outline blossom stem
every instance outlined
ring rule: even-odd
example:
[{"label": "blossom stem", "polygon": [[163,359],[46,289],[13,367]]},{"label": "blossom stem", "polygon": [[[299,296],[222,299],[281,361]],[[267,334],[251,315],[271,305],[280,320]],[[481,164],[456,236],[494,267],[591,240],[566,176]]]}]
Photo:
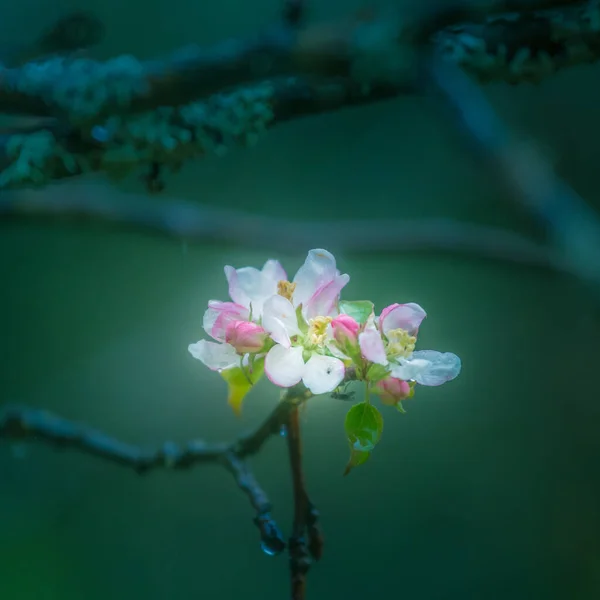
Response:
[{"label": "blossom stem", "polygon": [[304,474],[302,463],[302,448],[299,413],[299,408],[295,407],[288,413],[287,424],[288,433],[287,438],[290,463],[292,474],[294,502],[294,517],[292,535],[289,540],[289,553],[291,584],[291,600],[304,600],[306,592],[306,577],[313,559],[317,560],[321,557],[323,542],[322,536],[318,523],[318,513],[310,501],[306,490]]},{"label": "blossom stem", "polygon": [[369,381],[365,381],[365,402],[366,404],[370,404],[370,383]]}]

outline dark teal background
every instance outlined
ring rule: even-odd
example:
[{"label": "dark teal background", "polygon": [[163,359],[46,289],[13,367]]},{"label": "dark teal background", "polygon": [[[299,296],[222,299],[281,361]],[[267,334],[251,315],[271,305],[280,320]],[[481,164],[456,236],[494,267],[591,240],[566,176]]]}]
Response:
[{"label": "dark teal background", "polygon": [[[323,397],[312,400],[303,417],[306,469],[310,493],[321,511],[326,540],[324,559],[310,572],[308,600],[395,597],[414,600],[595,599],[600,597],[600,415],[598,386],[600,313],[594,299],[572,279],[545,271],[441,254],[368,256],[337,254],[340,269],[352,276],[343,297],[372,299],[379,310],[392,302],[418,301],[430,314],[421,329],[419,347],[457,352],[464,359],[462,376],[441,388],[420,388],[403,416],[384,406],[384,438],[368,464],[342,479],[347,453],[342,421],[348,405]],[[276,390],[264,382],[247,398],[242,419],[236,419],[226,405],[224,382],[188,355],[187,344],[202,338],[202,315],[209,298],[227,299],[223,265],[260,265],[268,258],[279,258],[293,275],[309,248],[282,256],[230,246],[185,245],[176,241],[88,226],[23,222],[0,224],[0,402],[20,402],[50,409],[135,443],[150,444],[201,437],[212,441],[230,439],[260,422],[278,400]],[[72,600],[285,598],[289,587],[286,557],[268,558],[260,552],[250,507],[227,473],[215,467],[139,477],[126,470],[69,452],[0,444],[0,599],[5,600]],[[448,216],[535,232],[525,215],[505,201],[485,173],[457,142],[452,129],[423,99],[405,97],[389,103],[292,123],[270,132],[255,149],[190,164],[168,182],[166,195],[295,219]],[[534,139],[562,173],[590,203],[598,204],[598,66],[561,73],[539,87],[492,86],[486,90],[497,109],[524,139]],[[100,57],[126,51],[146,57],[187,43],[249,33],[277,13],[278,1],[162,2],[89,3],[104,19],[109,33]],[[288,533],[292,515],[289,475],[283,441],[273,438],[252,465],[275,505],[275,516]],[[0,31],[7,44],[27,39],[74,3],[28,0],[3,10]],[[359,2],[313,1],[315,17],[341,14]],[[134,178],[119,187],[140,193],[143,188]],[[64,194],[84,193],[80,187],[65,185]],[[112,193],[109,183],[92,181]]]}]

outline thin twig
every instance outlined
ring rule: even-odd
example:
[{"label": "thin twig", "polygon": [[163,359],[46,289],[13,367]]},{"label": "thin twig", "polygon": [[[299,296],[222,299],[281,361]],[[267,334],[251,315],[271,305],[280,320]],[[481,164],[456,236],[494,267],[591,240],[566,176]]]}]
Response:
[{"label": "thin twig", "polygon": [[146,449],[122,442],[88,426],[71,421],[47,411],[23,406],[6,406],[0,409],[0,438],[17,440],[32,439],[60,448],[71,448],[121,466],[129,467],[140,474],[156,469],[185,470],[197,465],[210,463],[223,465],[233,476],[238,486],[248,497],[255,511],[254,523],[259,528],[263,550],[271,554],[279,554],[285,547],[283,534],[271,516],[271,504],[266,494],[256,480],[244,459],[258,452],[269,437],[278,433],[281,426],[287,423],[288,415],[310,396],[304,390],[292,389],[288,393],[259,427],[254,431],[230,443],[209,444],[201,440],[193,440],[183,444],[165,442],[160,448]]}]

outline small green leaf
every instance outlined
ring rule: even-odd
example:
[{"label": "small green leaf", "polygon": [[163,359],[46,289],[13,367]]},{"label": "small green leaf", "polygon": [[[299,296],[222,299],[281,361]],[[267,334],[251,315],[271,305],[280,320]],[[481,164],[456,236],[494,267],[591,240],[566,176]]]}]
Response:
[{"label": "small green leaf", "polygon": [[296,309],[296,314],[298,326],[302,334],[306,334],[308,331],[308,325],[306,322],[302,313],[302,304],[300,304]]},{"label": "small green leaf", "polygon": [[235,367],[223,370],[221,375],[228,385],[228,402],[236,415],[241,416],[242,403],[244,398],[258,380],[262,377],[264,370],[264,357],[253,361],[248,367]]},{"label": "small green leaf", "polygon": [[363,464],[366,462],[375,446],[380,440],[383,428],[383,419],[378,409],[369,403],[362,402],[353,406],[347,414],[344,425],[351,451],[349,460],[343,475],[348,474],[352,468]]},{"label": "small green leaf", "polygon": [[360,301],[342,301],[339,302],[339,308],[340,312],[353,318],[360,324],[366,323],[370,315],[373,314],[374,306],[372,302],[366,300]]},{"label": "small green leaf", "polygon": [[390,373],[389,367],[376,363],[372,363],[369,367],[366,374],[366,380],[371,383],[376,383],[386,378]]}]

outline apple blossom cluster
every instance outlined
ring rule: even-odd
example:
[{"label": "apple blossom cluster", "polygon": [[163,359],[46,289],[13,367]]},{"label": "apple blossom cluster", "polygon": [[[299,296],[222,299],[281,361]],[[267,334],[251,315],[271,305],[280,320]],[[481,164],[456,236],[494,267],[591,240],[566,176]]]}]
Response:
[{"label": "apple blossom cluster", "polygon": [[455,378],[461,370],[460,358],[454,354],[428,350],[415,350],[418,330],[427,313],[416,303],[394,304],[385,308],[376,318],[371,301],[340,301],[340,292],[349,281],[349,275],[339,273],[334,256],[325,249],[310,250],[304,263],[290,281],[279,261],[268,260],[261,270],[251,267],[236,269],[230,266],[225,267],[231,301],[210,300],[203,321],[204,330],[214,341],[201,340],[189,346],[190,353],[210,369],[221,373],[226,380],[244,380],[248,390],[264,372],[270,381],[281,388],[288,388],[301,383],[314,395],[333,392],[349,378],[367,382],[371,392],[377,394],[385,404],[396,405],[413,394],[415,385],[436,386]]}]

